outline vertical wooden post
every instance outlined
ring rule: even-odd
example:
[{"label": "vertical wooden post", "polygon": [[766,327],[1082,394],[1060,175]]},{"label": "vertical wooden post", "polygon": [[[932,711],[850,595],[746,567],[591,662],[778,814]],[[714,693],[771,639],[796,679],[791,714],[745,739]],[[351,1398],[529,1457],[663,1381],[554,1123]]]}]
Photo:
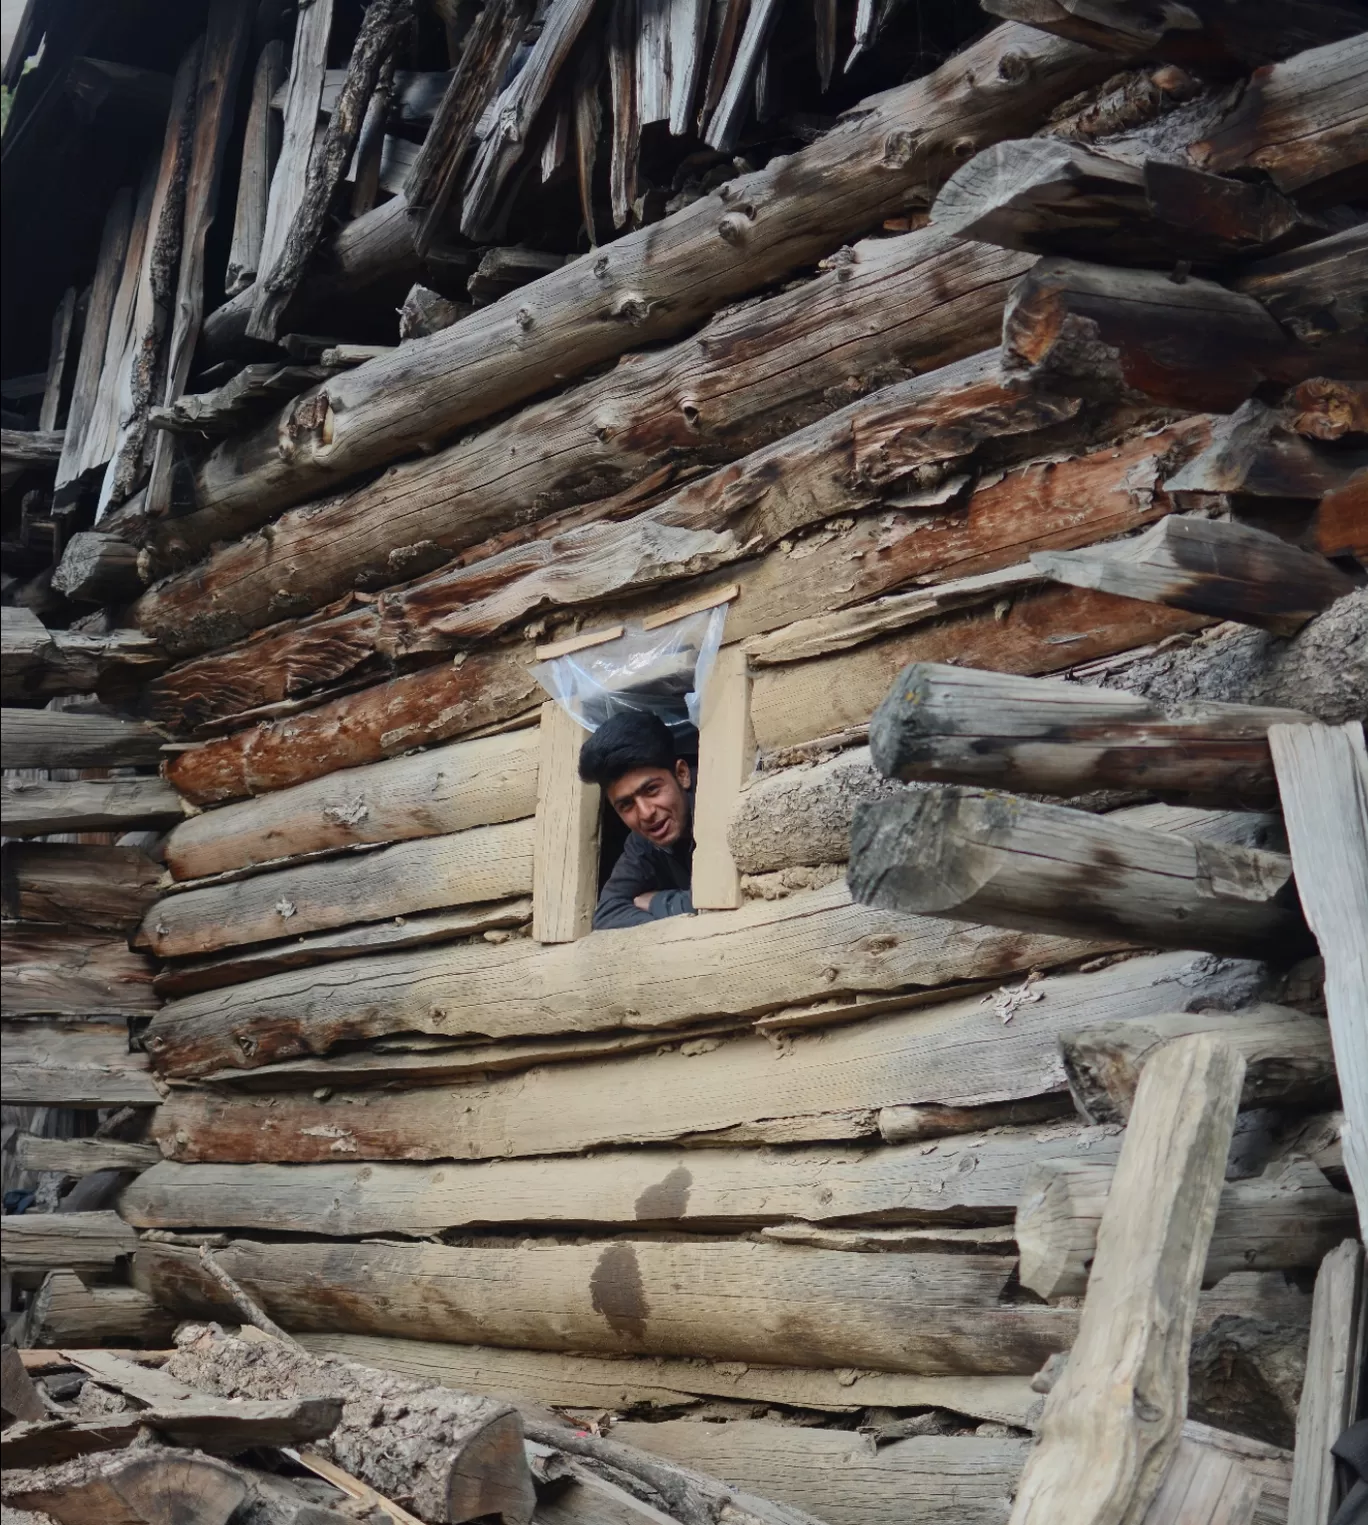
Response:
[{"label": "vertical wooden post", "polygon": [[540,748],[534,849],[533,938],[544,943],[575,941],[590,930],[597,891],[600,796],[597,787],[580,782],[577,769],[580,750],[588,734],[556,701],[543,704],[540,726]]},{"label": "vertical wooden post", "polygon": [[695,798],[692,894],[695,909],[734,909],[741,904],[740,876],[733,861],[727,841],[727,832],[735,802],[754,765],[755,743],[750,720],[751,683],[745,653],[738,644],[721,649],[701,697],[699,774]]},{"label": "vertical wooden post", "polygon": [[1063,1375],[1048,1396],[1041,1420],[1039,1445],[1028,1459],[1016,1496],[1010,1525],[1140,1525],[1178,1448],[1187,1405],[1191,1333],[1245,1071],[1244,1057],[1213,1035],[1192,1035],[1165,1045],[1145,1066],[1099,1231],[1097,1252],[1075,1342]]}]

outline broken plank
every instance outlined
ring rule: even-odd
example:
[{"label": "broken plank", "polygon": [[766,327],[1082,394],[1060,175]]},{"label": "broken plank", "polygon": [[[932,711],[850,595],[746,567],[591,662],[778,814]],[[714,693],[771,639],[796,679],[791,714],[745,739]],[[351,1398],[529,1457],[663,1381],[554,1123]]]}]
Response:
[{"label": "broken plank", "polygon": [[266,222],[271,181],[281,141],[280,124],[271,108],[274,94],[285,85],[287,75],[283,41],[271,38],[261,50],[254,69],[250,104],[244,132],[232,238],[225,275],[225,293],[229,298],[246,289],[256,279]]},{"label": "broken plank", "polygon": [[7,837],[25,837],[73,832],[98,831],[122,832],[137,829],[166,827],[183,818],[186,810],[178,793],[158,777],[95,780],[59,781],[28,779],[7,773],[0,785],[0,828]]}]

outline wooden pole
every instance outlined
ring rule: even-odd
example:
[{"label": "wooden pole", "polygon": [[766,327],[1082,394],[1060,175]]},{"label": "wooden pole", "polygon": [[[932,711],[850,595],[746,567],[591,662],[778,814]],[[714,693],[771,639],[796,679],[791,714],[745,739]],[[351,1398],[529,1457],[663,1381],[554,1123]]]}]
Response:
[{"label": "wooden pole", "polygon": [[541,713],[536,815],[533,837],[533,938],[540,943],[572,942],[590,931],[598,887],[600,811],[600,789],[581,781],[577,770],[579,755],[588,733],[557,701],[545,702]]},{"label": "wooden pole", "polygon": [[746,654],[738,645],[721,650],[703,691],[699,744],[698,778],[694,816],[693,903],[696,910],[733,909],[741,904],[740,876],[727,842],[732,813],[754,765],[755,742],[749,716],[750,682]]}]

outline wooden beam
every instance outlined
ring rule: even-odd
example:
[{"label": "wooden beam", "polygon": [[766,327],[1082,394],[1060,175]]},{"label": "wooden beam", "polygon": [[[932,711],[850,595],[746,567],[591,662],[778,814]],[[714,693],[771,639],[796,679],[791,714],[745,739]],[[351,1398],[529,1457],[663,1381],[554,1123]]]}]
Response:
[{"label": "wooden beam", "polygon": [[147,1015],[159,1005],[151,989],[152,964],[121,941],[99,934],[59,931],[11,923],[6,929],[0,983],[7,1015],[64,1015],[85,1016],[105,1014]]},{"label": "wooden beam", "polygon": [[166,665],[166,658],[149,638],[135,630],[116,630],[102,636],[60,629],[47,630],[30,610],[6,606],[0,634],[0,676],[5,704],[43,704],[51,695],[104,693],[108,696],[131,691]]},{"label": "wooden beam", "polygon": [[0,1250],[0,1261],[8,1271],[46,1270],[55,1267],[90,1273],[111,1271],[137,1249],[138,1235],[115,1211],[11,1214]]},{"label": "wooden beam", "polygon": [[152,1080],[146,1054],[130,1052],[126,1022],[92,1021],[73,1022],[41,1021],[7,1022],[4,1034],[3,1075],[7,1104],[98,1109],[126,1106],[156,1106],[162,1097]]},{"label": "wooden beam", "polygon": [[699,735],[699,770],[694,815],[693,903],[696,910],[732,910],[742,903],[740,875],[727,841],[731,814],[753,769],[756,747],[749,714],[751,684],[746,653],[738,646],[730,646],[721,651],[703,690]]},{"label": "wooden beam", "polygon": [[66,290],[59,302],[53,318],[48,363],[37,423],[38,431],[52,431],[56,429],[68,366],[68,356],[77,302],[77,290],[73,287]]},{"label": "wooden beam", "polygon": [[139,550],[130,541],[116,535],[95,531],[77,531],[68,542],[52,578],[52,587],[77,603],[121,604],[133,598],[143,588],[139,572]]},{"label": "wooden beam", "polygon": [[168,1345],[179,1319],[146,1294],[128,1286],[87,1286],[72,1270],[49,1271],[26,1311],[24,1338],[34,1346],[50,1348],[64,1346],[82,1347],[128,1343],[155,1347]]},{"label": "wooden beam", "polygon": [[1362,370],[1357,343],[1368,295],[1363,265],[1368,245],[1368,231],[1358,224],[1309,245],[1251,263],[1232,283],[1236,289],[1259,300],[1284,328],[1306,346],[1306,367],[1322,373],[1327,369],[1353,374]]},{"label": "wooden beam", "polygon": [[185,812],[181,798],[172,787],[157,777],[59,782],[21,778],[8,773],[0,783],[0,828],[7,837],[25,837],[71,832],[98,831],[122,832],[136,829],[165,827],[182,818]]},{"label": "wooden beam", "polygon": [[1362,1343],[1364,1251],[1361,1245],[1349,1239],[1325,1255],[1316,1280],[1306,1371],[1298,1408],[1289,1520],[1316,1522],[1328,1518],[1337,1498],[1335,1463],[1329,1449],[1354,1420],[1353,1399],[1359,1379],[1353,1368]]},{"label": "wooden beam", "polygon": [[254,69],[251,100],[245,126],[231,246],[225,276],[225,293],[229,298],[248,288],[256,279],[267,217],[270,186],[281,140],[280,124],[271,108],[274,96],[287,80],[283,41],[270,39],[261,50]]},{"label": "wooden beam", "polygon": [[1326,393],[1306,399],[1316,411],[1273,408],[1252,399],[1215,427],[1210,445],[1164,482],[1169,492],[1230,493],[1253,497],[1316,498],[1345,486],[1364,463],[1363,453],[1352,450],[1344,453],[1325,450],[1302,432],[1307,425],[1336,427],[1329,420],[1348,411],[1350,391],[1325,382]]},{"label": "wooden beam", "polygon": [[0,894],[6,916],[14,920],[51,923],[130,933],[155,898],[163,870],[139,848],[101,845],[53,844],[33,845],[10,841],[4,845],[0,881]]},{"label": "wooden beam", "polygon": [[155,1144],[131,1143],[93,1137],[68,1139],[21,1134],[16,1141],[15,1160],[19,1168],[34,1171],[54,1171],[78,1177],[100,1170],[143,1171],[161,1160],[160,1152]]},{"label": "wooden beam", "polygon": [[598,787],[579,780],[578,757],[588,733],[561,705],[553,700],[542,705],[539,732],[540,743],[537,768],[537,801],[533,845],[534,849],[532,938],[543,944],[571,942],[590,931],[598,887],[600,818],[602,806]]},{"label": "wooden beam", "polygon": [[1368,469],[1359,472],[1342,488],[1326,494],[1318,507],[1313,534],[1314,545],[1324,554],[1337,557],[1352,553],[1362,563],[1368,563]]},{"label": "wooden beam", "polygon": [[1218,1039],[1203,1035],[1181,1039],[1157,1053],[1144,1073],[1099,1234],[1091,1284],[1065,1372],[1046,1398],[1038,1446],[1028,1459],[1012,1506],[1012,1525],[1059,1520],[1061,1507],[1080,1525],[1142,1519],[1179,1444],[1187,1397],[1187,1365],[1203,1265],[1214,1225],[1243,1077],[1244,1059]]},{"label": "wooden beam", "polygon": [[1230,953],[1283,950],[1291,957],[1308,942],[1292,882],[1292,862],[1282,855],[1208,842],[1193,843],[1171,833],[1136,828],[1060,806],[949,786],[860,806],[854,819],[849,883],[861,903],[923,915],[940,915],[1032,930],[1120,936],[1136,942]]},{"label": "wooden beam", "polygon": [[0,714],[4,740],[0,740],[0,766],[6,769],[31,768],[72,768],[155,765],[161,761],[162,736],[148,724],[103,716],[41,710],[5,708]]},{"label": "wooden beam", "polygon": [[1215,618],[1234,619],[1287,637],[1356,586],[1350,577],[1318,554],[1304,551],[1265,531],[1224,521],[1170,515],[1134,540],[1077,551],[1033,552],[1032,565],[1056,580],[1159,603]]},{"label": "wooden beam", "polygon": [[1304,723],[1310,716],[1251,706],[1214,704],[1159,705],[1122,690],[920,662],[904,669],[870,723],[871,755],[881,774],[905,780],[952,783],[1070,796],[1101,789],[1146,789],[1165,797],[1248,807],[1275,803],[1277,792],[1267,738],[1270,725]]},{"label": "wooden beam", "polygon": [[266,361],[246,365],[221,386],[201,394],[183,394],[166,406],[152,411],[148,422],[157,430],[200,435],[228,435],[248,425],[276,399],[294,396],[307,387],[335,373],[335,366],[321,364],[281,364]]},{"label": "wooden beam", "polygon": [[[549,1155],[622,1144],[709,1143],[796,1143],[878,1137],[881,1108],[920,1103],[972,1108],[1066,1091],[1057,1033],[1102,1016],[1143,1018],[1191,1004],[1237,1005],[1259,989],[1262,967],[1188,954],[1165,954],[1130,960],[1093,974],[1055,976],[1031,987],[1045,992],[1039,1001],[1006,1000],[1013,1014],[1008,1025],[980,992],[815,1033],[794,1032],[782,1051],[761,1035],[735,1037],[703,1052],[669,1051],[597,1063],[592,1071],[560,1064],[453,1090],[355,1091],[323,1098],[300,1091],[284,1096],[174,1089],[156,1116],[157,1135],[169,1157],[185,1162],[234,1161],[328,1162],[340,1159],[487,1159],[508,1154]],[[201,1068],[242,1062],[226,1047],[205,1054]]]},{"label": "wooden beam", "polygon": [[634,1150],[583,1157],[495,1161],[485,1164],[293,1165],[156,1163],[122,1194],[119,1211],[137,1228],[292,1229],[325,1236],[422,1235],[522,1223],[547,1228],[588,1225],[673,1227],[716,1231],[790,1222],[950,1223],[1009,1220],[1031,1167],[1038,1162],[1114,1162],[1121,1143],[1116,1133],[1065,1120],[1032,1128],[1011,1128],[889,1148]]},{"label": "wooden beam", "polygon": [[1361,1224],[1368,1224],[1368,762],[1362,725],[1356,722],[1340,727],[1272,728],[1270,738],[1301,900],[1324,959],[1326,1004],[1345,1108],[1344,1154]]}]

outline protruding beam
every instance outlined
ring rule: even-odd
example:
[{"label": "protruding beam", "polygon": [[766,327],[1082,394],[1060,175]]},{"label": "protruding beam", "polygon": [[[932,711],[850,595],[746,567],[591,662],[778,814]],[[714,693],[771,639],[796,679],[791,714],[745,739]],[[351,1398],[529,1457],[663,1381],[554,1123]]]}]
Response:
[{"label": "protruding beam", "polygon": [[1335,436],[1339,419],[1352,408],[1355,394],[1348,384],[1321,383],[1322,391],[1307,398],[1311,410],[1274,409],[1253,399],[1214,427],[1210,445],[1164,482],[1167,492],[1228,493],[1257,497],[1317,498],[1346,486],[1355,472],[1368,464],[1368,453],[1349,446],[1327,451],[1306,434]]},{"label": "protruding beam", "polygon": [[96,531],[78,531],[69,540],[52,578],[52,587],[77,603],[118,604],[128,601],[141,591],[142,581],[138,571],[139,551],[130,541],[117,535]]},{"label": "protruding beam", "polygon": [[7,769],[32,768],[75,768],[129,766],[156,766],[161,760],[162,735],[147,724],[105,716],[42,710],[7,708],[0,712],[0,767]]},{"label": "protruding beam", "polygon": [[108,1272],[137,1249],[138,1235],[115,1211],[59,1213],[28,1213],[10,1216],[0,1248],[0,1262],[9,1271],[60,1268],[81,1272]]},{"label": "protruding beam", "polygon": [[173,787],[156,777],[61,782],[27,779],[8,774],[0,782],[0,832],[9,837],[26,837],[72,832],[99,831],[123,832],[140,828],[154,829],[171,825],[183,819],[187,808]]},{"label": "protruding beam", "polygon": [[47,630],[30,610],[6,606],[0,626],[0,680],[5,704],[43,704],[51,695],[109,693],[113,689],[128,692],[166,666],[166,659],[154,642],[137,630],[116,630],[102,636],[61,629]]}]

